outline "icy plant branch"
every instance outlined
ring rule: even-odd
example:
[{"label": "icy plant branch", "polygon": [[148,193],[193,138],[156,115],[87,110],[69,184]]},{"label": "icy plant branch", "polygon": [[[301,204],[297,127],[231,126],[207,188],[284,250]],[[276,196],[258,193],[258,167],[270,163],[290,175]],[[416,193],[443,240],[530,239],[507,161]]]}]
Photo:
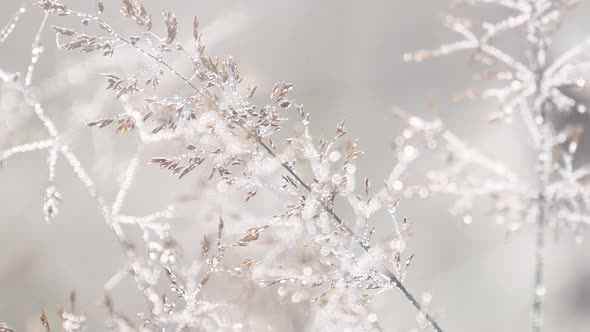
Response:
[{"label": "icy plant branch", "polygon": [[[95,201],[106,223],[112,230],[128,263],[105,283],[105,303],[113,329],[122,331],[207,330],[228,330],[255,329],[250,320],[232,321],[235,312],[248,309],[204,298],[203,291],[214,277],[227,274],[254,287],[275,287],[279,298],[289,298],[292,303],[307,303],[311,311],[310,329],[381,330],[376,314],[368,309],[373,297],[392,289],[398,289],[407,301],[417,309],[420,327],[443,331],[426,308],[427,301],[419,301],[404,285],[414,255],[405,253],[406,243],[412,234],[412,224],[409,220],[398,221],[395,213],[398,202],[397,192],[389,180],[382,188],[374,190],[369,179],[363,179],[361,194],[356,191],[355,160],[361,156],[357,141],[346,139],[344,122],[338,123],[332,139],[315,141],[309,129],[310,115],[290,97],[291,83],[279,83],[274,86],[267,101],[259,105],[255,86],[244,87],[236,61],[231,57],[220,59],[207,55],[197,19],[192,22],[192,40],[187,44],[179,41],[181,26],[173,12],[164,12],[160,24],[142,3],[132,0],[123,0],[120,12],[136,31],[133,35],[115,29],[119,24],[107,22],[102,14],[110,5],[96,0],[93,13],[77,11],[56,0],[42,0],[35,3],[45,14],[32,43],[32,58],[22,83],[19,76],[1,72],[2,81],[17,91],[45,128],[48,138],[2,149],[0,155],[4,161],[17,154],[41,150],[48,152],[49,184],[43,209],[49,222],[56,216],[61,198],[55,187],[55,167],[61,155]],[[120,114],[107,114],[86,124],[91,127],[114,127],[116,133],[129,136],[136,131],[139,141],[111,203],[99,193],[92,178],[33,92],[33,73],[42,53],[41,33],[52,16],[68,16],[79,20],[85,32],[59,25],[51,26],[60,49],[85,53],[96,53],[137,64],[137,57],[119,56],[128,48],[149,63],[136,72],[102,74],[120,104]],[[125,214],[125,204],[129,190],[135,180],[147,146],[160,143],[169,155],[149,157],[150,161],[180,178],[204,172],[217,191],[229,196],[241,193],[245,206],[259,194],[280,197],[284,204],[272,217],[258,219],[255,225],[245,220],[234,220],[233,233],[226,232],[227,222],[220,215],[214,245],[207,234],[201,242],[201,256],[185,264],[180,246],[171,235],[176,204],[165,204],[161,210],[138,216]],[[134,280],[146,303],[146,311],[138,314],[139,324],[116,306],[113,292],[126,276]],[[388,211],[392,221],[388,231],[391,245],[387,246],[373,238],[376,227],[373,216],[380,210]],[[71,310],[60,314],[65,331],[83,330],[87,317],[75,313],[72,299]],[[246,257],[238,265],[226,262],[226,257],[247,248],[258,247],[252,258]],[[354,220],[345,220],[335,211],[336,200],[349,205],[354,212]],[[23,10],[19,11],[2,32],[2,41],[9,35]],[[130,232],[140,232],[142,241],[132,242]],[[277,134],[283,128],[294,136],[284,139]],[[42,324],[48,331],[51,325],[43,311]],[[291,112],[298,121],[288,120]]]},{"label": "icy plant branch", "polygon": [[[534,186],[519,183],[515,175],[461,142],[438,121],[431,123],[415,118],[409,118],[410,128],[396,140],[400,149],[407,149],[417,143],[433,149],[442,141],[450,167],[429,174],[430,184],[416,191],[421,197],[433,192],[452,193],[460,197],[450,212],[463,214],[464,223],[473,222],[469,214],[474,197],[489,196],[494,202],[498,223],[510,222],[510,230],[517,231],[523,222],[537,225],[537,238],[535,248],[534,295],[531,318],[531,331],[541,331],[543,323],[542,309],[545,292],[544,279],[545,234],[548,227],[573,230],[579,239],[586,224],[590,201],[585,166],[576,169],[573,162],[583,128],[577,125],[567,125],[562,129],[555,128],[550,119],[553,113],[575,111],[586,114],[586,107],[568,95],[568,90],[587,88],[588,38],[549,62],[547,55],[552,33],[562,20],[566,10],[578,1],[543,0],[539,1],[516,1],[488,0],[483,1],[457,1],[454,5],[458,7],[474,5],[507,7],[513,13],[500,21],[475,23],[468,19],[445,16],[445,24],[461,37],[459,41],[450,43],[433,50],[426,50],[404,55],[404,60],[417,62],[463,50],[473,50],[473,59],[485,66],[486,71],[477,77],[498,82],[500,87],[467,90],[459,99],[483,98],[496,100],[500,110],[490,115],[490,120],[511,122],[514,114],[518,114],[527,128],[533,150],[537,155],[537,173],[538,183]],[[495,42],[507,34],[523,38],[530,45],[524,54],[514,50],[501,50]],[[475,175],[472,166],[477,166],[483,174]]]}]

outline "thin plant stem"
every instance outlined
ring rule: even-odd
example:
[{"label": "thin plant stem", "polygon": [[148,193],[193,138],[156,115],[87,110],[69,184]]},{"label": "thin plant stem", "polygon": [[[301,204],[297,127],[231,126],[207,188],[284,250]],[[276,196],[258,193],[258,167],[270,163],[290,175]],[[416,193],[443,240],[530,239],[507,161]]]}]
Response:
[{"label": "thin plant stem", "polygon": [[536,90],[533,101],[533,109],[536,115],[540,120],[538,124],[540,135],[536,148],[537,154],[539,190],[537,206],[538,212],[536,229],[533,300],[531,306],[530,331],[534,332],[541,332],[543,324],[543,302],[545,293],[544,280],[545,258],[545,231],[547,211],[548,207],[545,192],[548,185],[551,171],[552,163],[551,126],[545,108],[552,106],[544,98],[541,92],[544,74],[547,69],[546,59],[547,47],[546,37],[537,23],[541,14],[537,6],[533,5],[533,17],[537,17],[537,20],[532,20],[529,24],[529,32],[532,37],[532,50],[533,57],[531,66],[536,74]]},{"label": "thin plant stem", "polygon": [[541,332],[542,328],[543,302],[545,290],[544,284],[545,250],[545,206],[546,206],[544,198],[539,198],[539,214],[537,224],[536,238],[535,255],[534,287],[534,295],[532,305],[531,330],[533,332]]},{"label": "thin plant stem", "polygon": [[534,287],[533,300],[531,306],[530,330],[533,332],[541,332],[543,324],[543,303],[546,290],[544,284],[545,256],[545,249],[546,245],[545,240],[546,216],[548,207],[545,195],[545,189],[549,181],[549,172],[551,165],[551,155],[550,146],[547,142],[549,128],[547,123],[542,125],[541,145],[538,158],[539,168],[539,179],[540,185],[537,205],[538,213],[536,227],[535,256],[534,271]]}]

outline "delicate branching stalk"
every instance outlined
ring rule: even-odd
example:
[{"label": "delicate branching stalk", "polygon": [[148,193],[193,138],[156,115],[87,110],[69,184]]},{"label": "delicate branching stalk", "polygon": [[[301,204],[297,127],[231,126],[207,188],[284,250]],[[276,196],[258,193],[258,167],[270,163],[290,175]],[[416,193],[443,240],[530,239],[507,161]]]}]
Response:
[{"label": "delicate branching stalk", "polygon": [[[489,88],[479,92],[469,89],[457,99],[492,98],[499,102],[500,110],[490,115],[490,120],[504,120],[511,123],[513,113],[519,112],[537,157],[536,164],[538,182],[536,186],[516,185],[513,175],[511,180],[502,176],[492,181],[475,178],[465,171],[466,165],[475,164],[483,168],[484,164],[476,161],[481,158],[479,153],[458,146],[449,141],[447,130],[420,129],[426,136],[427,140],[438,137],[445,139],[448,150],[453,153],[451,164],[457,165],[439,172],[437,181],[445,184],[428,187],[431,192],[441,192],[450,187],[449,178],[459,183],[463,176],[468,188],[480,186],[482,182],[494,189],[489,193],[496,202],[497,220],[503,223],[506,217],[513,219],[510,230],[516,232],[524,222],[534,224],[536,228],[535,257],[533,278],[534,288],[530,324],[531,331],[540,332],[543,326],[544,276],[546,248],[545,235],[548,226],[559,228],[568,226],[580,237],[581,228],[588,223],[584,216],[590,211],[590,198],[585,187],[587,183],[585,166],[574,171],[572,163],[581,134],[580,126],[567,126],[558,132],[548,116],[561,111],[576,110],[581,113],[586,113],[586,107],[565,94],[564,90],[572,86],[581,88],[586,86],[585,71],[587,67],[584,53],[588,48],[588,39],[548,63],[547,57],[550,35],[562,19],[565,10],[577,1],[544,0],[540,1],[465,0],[456,2],[460,5],[482,3],[506,7],[514,11],[507,18],[499,22],[483,22],[478,36],[477,28],[468,20],[447,16],[445,23],[465,39],[445,45],[433,50],[425,50],[403,56],[407,61],[418,61],[472,48],[475,52],[474,58],[486,66],[494,65],[499,68],[486,74],[479,75],[481,79],[493,79],[510,83],[500,88]],[[493,45],[494,40],[507,33],[518,35],[520,29],[524,30],[529,47],[527,54],[528,62],[519,62],[517,53],[504,51]],[[471,197],[465,195],[468,190],[464,187],[457,190],[464,198],[458,210],[463,211],[471,208]],[[399,138],[401,148],[407,145],[412,135]],[[471,216],[465,215],[465,223],[471,223]],[[417,132],[415,128],[410,133]]]},{"label": "delicate branching stalk", "polygon": [[[408,291],[406,287],[402,283],[386,266],[382,267],[387,271],[387,275],[391,280],[394,285],[404,296],[420,313],[424,315],[425,320],[437,331],[443,331],[434,317],[431,316],[416,299],[412,293]],[[337,224],[341,226],[345,232],[351,236],[359,245],[362,249],[369,253],[370,253],[370,247],[367,243],[358,240],[358,238],[340,217],[330,208],[324,207],[331,217],[335,220]],[[312,190],[297,174],[290,166],[283,162],[281,164],[297,181],[301,185],[308,191]],[[260,141],[260,143],[271,156],[277,158],[276,154],[264,142]]]},{"label": "delicate branching stalk", "polygon": [[26,7],[22,7],[17,10],[17,11],[2,30],[0,30],[0,44],[2,44],[11,34],[14,30],[21,16],[26,12]]},{"label": "delicate branching stalk", "polygon": [[[314,146],[308,131],[309,115],[298,109],[306,132],[301,138],[286,141],[293,146],[302,145],[300,152],[297,148],[285,148],[285,156],[276,154],[272,140],[268,146],[263,139],[280,129],[279,125],[287,119],[278,116],[278,110],[291,108],[295,103],[286,96],[291,87],[288,83],[277,84],[272,91],[270,105],[260,108],[246,101],[254,94],[255,88],[250,89],[246,98],[238,91],[238,85],[242,79],[234,60],[230,57],[222,62],[205,55],[196,18],[194,24],[195,55],[190,55],[176,37],[178,24],[174,15],[168,12],[164,13],[167,37],[161,39],[152,30],[152,17],[142,4],[131,0],[123,0],[123,15],[133,19],[140,28],[140,36],[127,37],[117,32],[106,22],[100,18],[102,3],[93,15],[70,10],[57,2],[40,1],[46,12],[78,16],[85,25],[93,21],[106,35],[89,36],[64,27],[53,27],[60,49],[78,49],[84,52],[103,51],[104,55],[112,55],[120,46],[128,46],[156,62],[137,73],[122,79],[119,74],[108,74],[109,87],[117,92],[117,98],[137,92],[149,95],[138,83],[139,77],[150,77],[144,82],[155,90],[160,81],[157,76],[169,71],[192,90],[193,97],[157,97],[152,95],[147,101],[151,110],[140,112],[124,98],[125,113],[112,118],[99,119],[87,124],[102,128],[114,122],[118,123],[117,132],[124,133],[138,128],[142,139],[146,142],[159,139],[187,138],[187,154],[174,157],[153,158],[152,162],[170,170],[181,178],[201,164],[206,158],[213,159],[213,168],[210,178],[217,172],[227,184],[251,188],[246,197],[246,202],[255,195],[258,188],[276,189],[294,196],[299,196],[299,203],[291,207],[283,214],[284,218],[298,217],[304,220],[326,215],[336,227],[335,235],[326,235],[326,241],[341,233],[360,246],[378,268],[369,267],[364,271],[365,277],[355,277],[345,283],[356,283],[365,278],[371,283],[370,288],[398,288],[410,303],[418,310],[425,321],[437,331],[442,331],[435,320],[401,283],[405,276],[400,263],[402,247],[391,258],[369,244],[372,232],[367,221],[369,216],[386,205],[393,215],[391,191],[388,187],[369,197],[369,180],[365,180],[366,203],[352,193],[354,167],[350,163],[361,154],[356,148],[356,141],[350,148],[343,164],[330,180],[322,169],[329,171],[329,163],[338,161],[340,152],[335,151],[328,162],[326,154],[333,150],[333,143],[321,142],[319,149]],[[196,310],[194,298],[216,267],[225,250],[219,248],[217,256],[207,260],[209,268],[198,285],[191,283],[182,286],[175,272],[165,266],[169,278],[180,297],[189,299],[187,307],[190,312]],[[333,200],[338,193],[348,198],[358,216],[364,220],[363,235],[359,235],[333,211]],[[250,169],[260,168],[257,164],[266,159],[280,163],[289,175],[282,175],[285,185],[280,187],[258,181],[259,176]],[[174,44],[175,51],[185,55],[192,61],[194,73],[189,77],[177,70],[164,59],[164,52],[174,52],[169,45]],[[293,167],[295,154],[300,154],[311,161],[315,177],[313,185],[306,183]],[[207,139],[212,141],[213,148],[199,150],[191,140],[191,121],[205,124],[204,130],[214,137],[201,137],[202,145],[208,146]],[[344,261],[360,262],[361,258],[335,240],[332,254]],[[238,244],[242,246],[256,240],[269,225],[250,229]],[[118,234],[118,213],[124,193],[119,193],[111,210],[113,217],[112,226]],[[244,164],[243,177],[233,175],[229,168]],[[344,134],[343,124],[339,124],[334,142]],[[167,109],[176,114],[174,118],[157,112]],[[168,320],[158,317],[158,310],[152,309],[152,313],[160,323]],[[396,225],[397,237],[407,237],[407,231],[400,232]],[[395,272],[381,263],[383,259],[392,264]],[[148,120],[156,123],[155,129],[147,129]],[[269,155],[261,160],[260,148]],[[409,266],[412,256],[406,260],[404,271]],[[128,180],[123,180],[122,190],[128,186]],[[368,321],[376,327],[376,319],[372,318]],[[197,274],[191,274],[187,280],[194,280]],[[150,50],[139,45],[143,40]],[[188,158],[188,167],[180,164]],[[348,267],[344,266],[340,268],[347,273]],[[194,79],[200,81],[199,85],[192,83]],[[302,192],[297,186],[303,187],[307,193]],[[131,218],[127,223],[135,223]],[[208,252],[206,244],[203,251]],[[381,285],[383,277],[386,283]]]},{"label": "delicate branching stalk", "polygon": [[[447,194],[456,199],[449,210],[468,224],[473,223],[472,209],[478,199],[489,199],[498,224],[507,223],[510,233],[535,225],[536,237],[530,328],[534,332],[542,332],[545,289],[546,234],[550,228],[572,230],[578,238],[590,221],[590,165],[574,168],[574,159],[583,129],[578,125],[560,126],[552,120],[557,112],[574,110],[586,114],[586,107],[568,95],[567,90],[587,87],[589,38],[550,62],[547,58],[551,35],[571,1],[549,0],[455,0],[455,5],[497,5],[509,11],[507,19],[475,25],[467,19],[445,16],[445,24],[461,38],[435,49],[403,55],[406,61],[419,61],[464,50],[474,51],[472,59],[486,67],[475,79],[492,79],[503,83],[498,87],[466,90],[455,100],[495,99],[500,109],[490,114],[489,120],[511,122],[518,112],[536,155],[537,183],[527,184],[500,162],[471,147],[437,119],[431,121],[395,112],[408,126],[395,140],[396,161],[382,187],[374,185],[369,178],[357,179],[355,162],[362,154],[355,139],[347,139],[344,121],[338,123],[333,138],[316,140],[310,130],[310,115],[291,97],[292,83],[276,83],[263,105],[256,86],[245,86],[234,57],[216,58],[207,54],[197,19],[192,22],[192,39],[181,42],[181,24],[173,12],[164,11],[159,23],[139,0],[120,0],[120,15],[131,23],[133,30],[119,30],[117,23],[103,17],[104,1],[96,0],[90,12],[74,11],[58,0],[40,0],[35,3],[44,12],[32,41],[31,59],[23,77],[0,70],[0,82],[15,92],[43,126],[43,136],[0,149],[0,163],[12,164],[20,153],[46,153],[47,181],[43,209],[46,221],[55,221],[62,198],[56,178],[56,166],[63,161],[83,184],[121,248],[127,263],[104,283],[104,301],[111,329],[120,331],[251,330],[275,329],[270,324],[258,329],[248,318],[233,324],[233,312],[249,317],[248,305],[231,306],[222,300],[209,301],[206,290],[212,279],[224,276],[241,281],[250,292],[259,287],[276,287],[277,301],[306,304],[310,319],[302,324],[309,329],[383,331],[383,327],[369,305],[376,296],[396,287],[416,311],[419,328],[443,331],[429,309],[430,293],[418,298],[404,286],[414,254],[406,251],[406,242],[412,235],[412,222],[395,218],[400,198]],[[65,71],[40,84],[34,71],[44,50],[40,39],[49,21],[56,21],[63,15],[81,21],[85,32],[62,26],[52,26],[58,49],[115,56],[130,72],[102,74],[122,111],[106,114],[116,108],[89,101],[106,113],[86,123],[89,128],[114,127],[114,132],[126,137],[136,131],[135,153],[130,157],[112,198],[100,195],[94,180],[72,148],[69,129],[59,131],[44,100],[68,90]],[[197,192],[136,216],[125,211],[130,192],[145,159],[183,180],[199,173]],[[171,235],[180,203],[202,198],[213,212],[214,236],[205,231],[200,244],[200,256],[185,263],[181,246]],[[117,288],[125,278],[133,279],[145,303],[145,311],[129,316],[115,304]],[[441,151],[445,165],[424,174],[424,183],[410,184],[405,175],[427,150]],[[65,332],[84,331],[87,316],[76,312],[75,293],[71,293],[69,310],[59,311]],[[249,215],[247,206],[266,193],[279,198],[280,206],[271,216]],[[525,55],[503,49],[497,42],[503,35],[524,32],[529,48]],[[372,221],[379,210],[391,217],[388,234],[375,234],[377,225]],[[0,45],[10,36],[24,11],[23,6],[0,32]],[[102,68],[91,58],[69,68],[91,75]],[[150,144],[158,143],[165,156],[147,156]],[[345,219],[335,205],[344,203],[354,212]],[[285,127],[292,137],[281,139],[276,133]],[[49,320],[42,310],[41,323],[49,331]],[[182,60],[191,66],[190,71],[182,67]],[[0,323],[0,331],[13,331]]]},{"label": "delicate branching stalk", "polygon": [[16,154],[29,152],[37,150],[46,149],[55,146],[55,141],[51,139],[47,139],[49,140],[44,140],[15,146],[3,151],[0,151],[0,160],[3,161]]},{"label": "delicate branching stalk", "polygon": [[[550,203],[545,195],[550,182],[550,177],[553,165],[553,154],[551,142],[552,136],[552,131],[547,114],[552,106],[547,102],[543,93],[543,80],[547,69],[546,58],[548,38],[542,30],[542,22],[539,21],[545,10],[542,5],[533,5],[532,16],[536,18],[529,21],[528,26],[528,38],[532,45],[532,51],[533,57],[531,67],[536,73],[536,93],[532,96],[533,112],[538,120],[538,131],[541,133],[537,148],[539,188],[538,207],[538,215],[535,246],[534,281],[533,297],[531,317],[531,332],[541,332],[543,324],[543,313],[542,309],[545,292],[544,280],[545,256],[545,228],[548,208]],[[531,141],[535,142],[535,137],[531,137]]]},{"label": "delicate branching stalk", "polygon": [[36,65],[40,57],[44,50],[43,46],[41,44],[41,34],[44,30],[47,20],[49,16],[49,13],[45,13],[40,25],[34,38],[31,51],[32,55],[30,64],[27,69],[25,80],[25,86],[27,87],[32,84],[33,73]]}]

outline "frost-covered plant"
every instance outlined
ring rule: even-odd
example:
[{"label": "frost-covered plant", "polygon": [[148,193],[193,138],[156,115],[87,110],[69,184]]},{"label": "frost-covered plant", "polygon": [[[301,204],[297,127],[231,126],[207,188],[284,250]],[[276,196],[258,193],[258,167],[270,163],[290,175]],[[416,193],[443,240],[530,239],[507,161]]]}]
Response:
[{"label": "frost-covered plant", "polygon": [[[542,308],[545,291],[543,278],[546,234],[549,229],[560,231],[565,229],[573,231],[578,241],[582,240],[582,232],[590,221],[590,165],[577,166],[574,160],[583,129],[579,123],[574,123],[566,116],[571,112],[587,113],[586,107],[571,96],[574,91],[587,88],[590,39],[584,40],[560,55],[553,57],[548,54],[553,33],[562,21],[566,10],[580,1],[541,0],[466,0],[453,3],[457,10],[474,5],[504,7],[510,14],[498,21],[491,21],[484,18],[463,19],[448,15],[444,17],[445,24],[462,38],[458,41],[446,44],[434,49],[405,54],[404,60],[419,62],[431,58],[466,50],[473,51],[472,59],[483,66],[484,70],[476,75],[477,80],[492,81],[495,85],[469,89],[457,98],[461,100],[479,98],[496,101],[499,109],[489,115],[490,120],[511,122],[516,115],[525,126],[537,159],[536,171],[538,184],[530,185],[520,179],[504,165],[487,157],[482,153],[470,147],[447,129],[440,120],[427,121],[400,113],[410,126],[396,140],[398,154],[403,161],[410,162],[417,158],[420,150],[435,149],[441,145],[447,165],[444,169],[430,171],[427,176],[429,181],[425,186],[411,186],[406,191],[406,195],[426,197],[431,193],[443,193],[457,196],[456,202],[451,208],[451,213],[463,216],[466,225],[472,222],[471,210],[474,200],[483,197],[491,198],[496,221],[501,224],[507,222],[510,231],[519,230],[522,226],[535,225],[537,229],[534,296],[531,317],[531,330],[540,331],[543,324]],[[521,38],[520,42],[528,47],[504,50],[499,45],[503,37]],[[397,182],[397,186],[400,190],[404,183]]]},{"label": "frost-covered plant", "polygon": [[[362,155],[355,140],[346,140],[344,122],[339,123],[331,140],[314,140],[309,129],[310,116],[289,94],[293,87],[288,83],[277,83],[266,101],[256,95],[256,86],[245,86],[233,57],[219,59],[207,55],[197,19],[191,23],[192,39],[188,44],[180,41],[181,26],[173,12],[163,12],[163,25],[137,0],[123,0],[120,13],[137,32],[130,35],[115,28],[118,24],[103,19],[103,11],[120,8],[96,0],[93,12],[77,11],[56,0],[41,0],[36,3],[46,14],[33,43],[33,59],[22,84],[17,76],[2,72],[1,80],[20,93],[25,105],[33,110],[49,137],[44,140],[14,146],[2,151],[0,156],[3,161],[14,154],[48,149],[49,185],[43,209],[48,222],[56,216],[61,198],[54,184],[56,162],[62,155],[96,202],[105,221],[117,238],[128,264],[105,283],[105,305],[110,317],[109,328],[120,331],[257,330],[256,323],[249,319],[233,319],[247,308],[207,299],[202,292],[214,277],[225,273],[252,287],[274,287],[280,298],[287,298],[294,303],[308,303],[311,319],[306,328],[313,330],[380,330],[377,315],[366,306],[374,296],[395,288],[418,310],[420,327],[442,331],[437,322],[403,284],[413,256],[404,252],[406,242],[412,234],[412,222],[396,220],[395,212],[399,197],[394,182],[387,181],[381,189],[373,190],[369,179],[363,179],[361,192],[356,191],[355,160]],[[31,87],[33,70],[43,50],[39,37],[50,15],[71,17],[80,20],[81,28],[52,25],[59,49],[99,54],[135,64],[138,56],[148,63],[136,72],[103,74],[118,103],[120,114],[109,114],[113,107],[104,110],[105,115],[86,123],[91,127],[114,127],[115,132],[124,135],[137,146],[114,198],[109,203],[98,191],[94,182],[40,103]],[[184,259],[180,245],[172,238],[172,222],[178,204],[164,204],[163,209],[141,216],[123,214],[125,202],[147,146],[158,144],[165,156],[149,156],[150,161],[182,179],[202,170],[219,193],[243,195],[244,211],[256,195],[278,196],[285,205],[271,217],[249,219],[246,213],[232,221],[231,233],[227,233],[227,218],[218,217],[216,235],[203,237],[200,256],[196,260]],[[145,300],[146,309],[133,319],[114,303],[113,289],[128,275],[134,280]],[[63,328],[69,332],[84,329],[85,316],[64,311],[61,315]],[[382,209],[391,215],[391,224],[380,239],[374,239],[376,225],[371,218]],[[336,211],[336,200],[354,210],[355,221],[343,220]],[[14,27],[12,21],[1,35],[3,41]],[[141,233],[141,242],[131,240],[131,231]],[[136,57],[122,56],[126,48],[135,51]],[[50,323],[44,313],[41,321],[48,331]],[[288,120],[292,113],[298,120]]]}]

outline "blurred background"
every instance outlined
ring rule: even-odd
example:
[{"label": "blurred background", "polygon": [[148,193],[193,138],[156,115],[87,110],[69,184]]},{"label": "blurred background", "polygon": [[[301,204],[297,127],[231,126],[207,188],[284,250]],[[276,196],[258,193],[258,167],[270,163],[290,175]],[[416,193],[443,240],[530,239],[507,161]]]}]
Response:
[{"label": "blurred background", "polygon": [[[485,118],[494,105],[480,102],[453,103],[453,95],[471,85],[472,68],[468,52],[415,65],[402,62],[403,52],[433,47],[459,38],[442,26],[440,16],[448,10],[448,0],[374,1],[253,0],[193,1],[145,1],[155,14],[166,8],[178,14],[181,30],[188,38],[193,15],[199,17],[209,53],[219,55],[234,54],[246,82],[258,85],[258,91],[269,92],[275,82],[285,81],[294,83],[293,97],[312,114],[312,128],[316,136],[330,136],[338,122],[345,119],[350,136],[359,138],[360,148],[367,153],[359,162],[359,179],[368,176],[378,185],[395,163],[392,141],[405,126],[391,113],[395,106],[428,119],[442,117],[453,132],[494,159],[501,160],[526,181],[533,181],[534,158],[521,124],[489,124]],[[124,256],[95,206],[62,158],[58,160],[56,185],[63,198],[58,217],[51,224],[44,221],[41,207],[47,184],[46,153],[34,152],[12,157],[0,170],[0,319],[17,331],[41,331],[38,319],[42,306],[52,315],[66,302],[71,289],[77,289],[78,307],[89,315],[89,331],[102,330],[105,314],[100,304],[103,284],[125,264]],[[534,230],[530,227],[508,237],[505,225],[497,225],[482,204],[473,215],[473,224],[467,225],[448,213],[450,198],[433,196],[426,200],[402,200],[398,214],[415,222],[415,235],[409,245],[416,254],[406,284],[414,293],[431,292],[433,299],[430,308],[446,331],[527,331],[533,287]],[[121,71],[117,60],[57,51],[53,35],[48,29],[42,34],[45,51],[36,70],[33,84],[48,113],[65,134],[105,197],[114,198],[119,177],[134,152],[132,143],[109,130],[98,131],[84,127],[84,122],[120,112],[120,106],[97,73]],[[549,237],[546,274],[545,331],[590,331],[590,242],[576,243],[568,233],[559,238]],[[180,182],[153,166],[141,165],[139,177],[128,198],[129,213],[159,210],[178,198],[198,190],[198,176]],[[41,125],[10,87],[0,86],[0,150],[44,137]],[[43,16],[39,9],[28,6],[14,33],[0,48],[0,68],[7,72],[26,72],[32,40]],[[397,291],[382,294],[371,303],[385,331],[407,331],[416,326],[416,312]],[[552,46],[557,53],[590,36],[590,3],[584,2],[569,13]],[[176,220],[179,239],[197,248],[204,215],[227,207],[213,206],[209,200],[197,200]],[[280,331],[300,331],[305,315],[294,305],[274,306],[263,297],[259,300],[259,312],[272,315]],[[119,305],[139,309],[143,305],[131,281],[119,289]],[[4,24],[23,3],[19,0],[4,0],[0,5],[0,24]],[[582,140],[579,163],[588,161],[590,145],[588,139]],[[428,165],[418,164],[408,175],[419,181]],[[279,202],[267,202],[255,214],[263,215]],[[488,7],[478,13],[490,17],[503,14]],[[49,24],[67,25],[58,19],[51,16]],[[508,40],[505,47],[519,47],[518,42]],[[198,195],[210,197],[213,193],[202,189]],[[120,6],[116,3],[105,2],[105,7]],[[214,292],[227,292],[223,284]],[[572,115],[571,121],[588,121]]]}]

